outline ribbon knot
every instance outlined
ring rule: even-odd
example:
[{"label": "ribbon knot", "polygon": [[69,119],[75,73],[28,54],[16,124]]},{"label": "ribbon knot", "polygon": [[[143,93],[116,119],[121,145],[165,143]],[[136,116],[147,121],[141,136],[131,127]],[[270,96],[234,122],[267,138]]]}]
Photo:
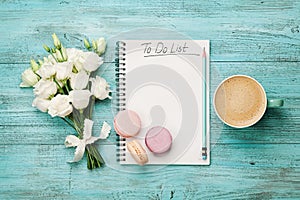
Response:
[{"label": "ribbon knot", "polygon": [[111,128],[108,123],[104,122],[103,123],[101,131],[99,137],[96,137],[92,136],[92,133],[93,121],[89,119],[85,119],[84,122],[84,128],[83,135],[83,139],[80,139],[74,135],[69,135],[66,137],[65,144],[66,147],[76,147],[75,154],[75,155],[72,161],[68,161],[71,162],[77,162],[81,160],[84,154],[86,145],[91,144],[92,144],[98,140],[101,139],[106,139],[109,135]]}]

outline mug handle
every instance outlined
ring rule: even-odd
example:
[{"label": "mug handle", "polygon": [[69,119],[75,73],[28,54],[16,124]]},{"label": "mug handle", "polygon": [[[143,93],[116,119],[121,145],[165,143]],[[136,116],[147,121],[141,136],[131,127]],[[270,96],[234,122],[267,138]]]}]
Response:
[{"label": "mug handle", "polygon": [[268,99],[267,102],[267,107],[270,108],[275,108],[282,107],[284,103],[285,102],[281,99]]}]

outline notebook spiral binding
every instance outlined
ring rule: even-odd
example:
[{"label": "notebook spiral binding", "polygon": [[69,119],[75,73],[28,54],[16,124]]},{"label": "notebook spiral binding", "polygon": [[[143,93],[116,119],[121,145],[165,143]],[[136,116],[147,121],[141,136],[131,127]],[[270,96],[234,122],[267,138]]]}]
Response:
[{"label": "notebook spiral binding", "polygon": [[[116,97],[117,105],[116,103],[117,108],[117,112],[124,110],[125,110],[126,102],[126,73],[126,62],[125,64],[126,56],[126,43],[122,41],[118,41],[116,44],[116,60],[115,58],[116,63],[115,66],[116,66],[115,70],[116,92]],[[126,139],[121,137],[117,134],[116,133],[117,137],[116,142],[117,140],[117,150],[116,152],[117,162],[124,161],[126,161],[125,157],[126,147]]]}]

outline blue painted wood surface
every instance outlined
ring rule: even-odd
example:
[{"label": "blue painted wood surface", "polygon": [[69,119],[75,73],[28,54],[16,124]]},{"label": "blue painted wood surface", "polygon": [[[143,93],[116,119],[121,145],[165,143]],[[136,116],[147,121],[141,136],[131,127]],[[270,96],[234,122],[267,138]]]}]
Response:
[{"label": "blue painted wood surface", "polygon": [[[1,69],[0,100],[0,199],[181,199],[300,199],[300,193],[300,26],[300,0],[266,0],[254,1],[250,0],[238,1],[231,0],[201,1],[186,0],[148,1],[132,1],[128,0],[116,1],[71,1],[67,0],[53,1],[31,0],[27,1],[3,0],[0,9],[1,28],[0,43],[0,65]],[[280,110],[269,109],[261,121],[253,127],[238,130],[223,125],[216,117],[215,112],[211,112],[211,133],[212,153],[211,166],[169,166],[161,169],[143,173],[144,169],[139,167],[116,169],[111,162],[115,153],[115,136],[113,135],[106,141],[98,143],[99,148],[108,164],[105,168],[93,171],[87,170],[85,159],[76,165],[70,165],[65,162],[73,157],[73,149],[66,149],[63,144],[66,135],[73,131],[59,119],[53,118],[30,107],[33,99],[32,89],[19,89],[20,75],[28,66],[30,58],[37,58],[45,55],[42,44],[51,42],[51,34],[55,31],[67,47],[81,47],[83,37],[94,38],[103,36],[109,39],[125,31],[147,27],[169,29],[195,39],[211,39],[211,89],[212,93],[222,78],[235,74],[244,74],[252,76],[262,83],[269,97],[280,97],[285,99],[285,106]],[[109,41],[109,47],[105,57],[106,62],[100,72],[114,88],[113,43]],[[104,119],[112,124],[111,102],[107,100],[96,106],[95,118],[96,122],[96,130]],[[158,32],[152,37],[165,37]]]}]

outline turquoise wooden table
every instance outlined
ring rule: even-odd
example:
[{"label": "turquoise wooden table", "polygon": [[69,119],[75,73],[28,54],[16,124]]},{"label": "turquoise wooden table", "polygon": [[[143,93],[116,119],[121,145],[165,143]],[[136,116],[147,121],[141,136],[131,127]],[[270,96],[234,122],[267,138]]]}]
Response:
[{"label": "turquoise wooden table", "polygon": [[[300,0],[250,0],[236,1],[232,0],[196,1],[191,0],[141,1],[119,0],[115,1],[73,1],[65,0],[53,1],[31,0],[26,1],[2,0],[0,11],[1,24],[0,55],[1,79],[0,92],[0,199],[226,199],[300,199],[300,5]],[[285,98],[285,106],[281,109],[269,109],[261,121],[253,127],[237,130],[224,125],[217,119],[215,113],[211,112],[211,141],[212,149],[210,166],[170,166],[144,173],[137,167],[122,170],[108,164],[104,168],[92,171],[86,169],[86,159],[74,165],[65,162],[73,157],[74,149],[66,149],[63,143],[66,136],[73,131],[61,120],[40,112],[31,106],[33,98],[32,89],[19,89],[21,73],[28,67],[30,58],[38,58],[45,55],[42,44],[51,44],[51,35],[54,31],[68,47],[81,47],[83,37],[96,38],[103,36],[107,38],[109,47],[105,56],[105,63],[101,72],[114,88],[113,44],[109,39],[125,31],[148,27],[168,29],[182,34],[193,39],[211,39],[211,88],[212,92],[223,78],[235,74],[244,74],[252,76],[262,83],[269,97]],[[105,120],[112,124],[111,101],[106,100],[96,106],[95,116],[98,125]],[[116,138],[113,133],[107,141],[98,143],[98,147],[107,162],[113,157]]]}]

